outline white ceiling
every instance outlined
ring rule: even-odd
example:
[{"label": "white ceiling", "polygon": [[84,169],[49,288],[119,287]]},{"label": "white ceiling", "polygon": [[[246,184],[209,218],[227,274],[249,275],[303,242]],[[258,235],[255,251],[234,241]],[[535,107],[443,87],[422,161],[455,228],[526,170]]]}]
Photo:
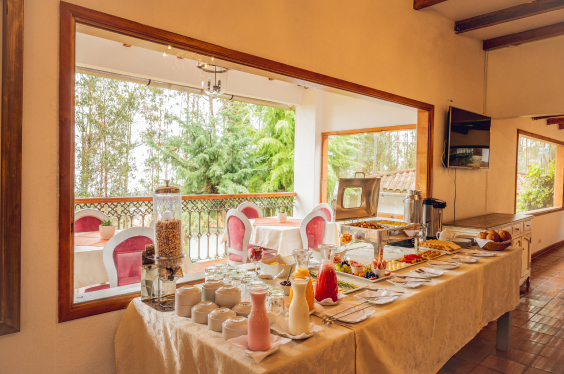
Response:
[{"label": "white ceiling", "polygon": [[[431,7],[426,8],[420,11],[434,11],[453,21],[458,21],[513,6],[529,2],[530,0],[449,0]],[[561,22],[564,22],[564,9],[524,18],[519,20],[508,22],[502,24],[460,34],[460,35],[480,40],[484,40],[515,33],[528,30]]]}]

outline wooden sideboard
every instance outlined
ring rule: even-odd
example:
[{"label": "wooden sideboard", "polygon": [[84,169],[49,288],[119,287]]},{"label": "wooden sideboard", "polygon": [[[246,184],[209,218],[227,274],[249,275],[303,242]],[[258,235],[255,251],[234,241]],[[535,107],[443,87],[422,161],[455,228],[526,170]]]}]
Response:
[{"label": "wooden sideboard", "polygon": [[526,281],[528,286],[529,282],[531,265],[531,250],[532,222],[533,216],[521,214],[514,214],[493,213],[485,215],[469,218],[443,224],[443,229],[447,229],[452,232],[455,236],[462,237],[476,237],[479,232],[490,230],[504,230],[509,232],[512,236],[513,246],[522,248],[522,265],[520,283],[521,285]]}]

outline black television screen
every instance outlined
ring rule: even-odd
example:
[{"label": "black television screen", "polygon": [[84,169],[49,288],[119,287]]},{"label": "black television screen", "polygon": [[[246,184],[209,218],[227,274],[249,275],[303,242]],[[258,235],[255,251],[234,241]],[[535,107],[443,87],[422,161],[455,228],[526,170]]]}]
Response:
[{"label": "black television screen", "polygon": [[450,107],[449,111],[448,132],[448,138],[445,161],[447,167],[474,168],[489,168],[490,144],[490,136],[491,118],[454,107]]}]

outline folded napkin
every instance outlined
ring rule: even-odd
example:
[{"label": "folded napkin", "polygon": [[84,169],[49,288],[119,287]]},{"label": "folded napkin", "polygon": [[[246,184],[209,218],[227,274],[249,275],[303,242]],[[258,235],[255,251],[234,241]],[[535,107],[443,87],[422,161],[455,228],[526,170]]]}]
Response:
[{"label": "folded napkin", "polygon": [[277,351],[281,345],[286,344],[292,340],[287,338],[271,334],[271,348],[266,351],[253,351],[249,350],[248,345],[248,335],[244,335],[234,338],[227,340],[232,344],[242,349],[253,358],[256,363],[259,363],[265,358],[269,355]]},{"label": "folded napkin", "polygon": [[400,296],[403,295],[392,290],[379,290],[375,291],[367,290],[356,295],[357,297],[366,298],[376,298],[394,296]]},{"label": "folded napkin", "polygon": [[316,302],[320,304],[321,305],[328,306],[337,305],[341,299],[342,299],[348,296],[341,293],[338,293],[338,299],[335,303],[331,298],[327,298],[323,300],[319,301]]},{"label": "folded napkin", "polygon": [[281,335],[290,339],[298,340],[310,338],[316,332],[322,331],[323,329],[322,327],[313,323],[310,323],[310,331],[308,334],[304,333],[299,335],[291,335],[289,331],[288,319],[286,319],[281,322],[276,323],[271,325],[271,329]]}]

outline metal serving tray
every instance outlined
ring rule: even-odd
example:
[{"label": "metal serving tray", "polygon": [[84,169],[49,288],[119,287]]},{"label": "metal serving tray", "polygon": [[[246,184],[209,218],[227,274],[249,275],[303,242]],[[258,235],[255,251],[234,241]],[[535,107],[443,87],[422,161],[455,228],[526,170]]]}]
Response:
[{"label": "metal serving tray", "polygon": [[[420,223],[407,223],[401,226],[396,226],[381,224],[385,228],[379,229],[372,229],[353,226],[352,223],[342,224],[340,229],[342,234],[351,234],[353,240],[372,244],[374,248],[374,258],[383,255],[383,249],[386,244],[406,240],[417,237],[420,227]],[[393,220],[385,218],[381,218],[379,219],[364,219],[359,221],[366,221],[378,223],[380,221],[394,221],[401,222],[403,221]]]}]

